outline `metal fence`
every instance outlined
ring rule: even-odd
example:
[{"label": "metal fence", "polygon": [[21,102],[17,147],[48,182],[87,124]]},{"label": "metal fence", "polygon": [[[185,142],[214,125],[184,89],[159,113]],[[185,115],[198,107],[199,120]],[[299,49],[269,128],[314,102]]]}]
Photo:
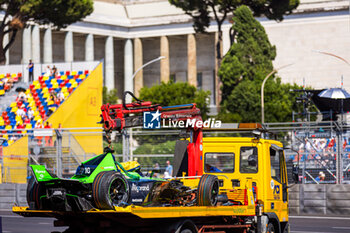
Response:
[{"label": "metal fence", "polygon": [[[27,172],[27,167],[22,164],[43,164],[53,173],[64,177],[68,177],[74,174],[77,167],[84,161],[102,152],[104,147],[108,145],[104,138],[101,128],[81,128],[79,129],[50,129],[26,131],[1,131],[0,138],[5,134],[17,142],[8,148],[0,146],[1,182],[16,182],[15,176],[19,174],[25,177]],[[300,180],[304,183],[350,183],[350,126],[331,121],[329,122],[304,122],[272,123],[263,125],[269,133],[265,133],[264,137],[282,141],[285,147],[285,156],[289,165],[299,164],[300,170]],[[179,136],[180,130],[146,130],[137,128],[132,130],[129,129],[112,135],[111,147],[115,150],[116,159],[120,161],[138,160],[144,172],[148,172],[154,167],[160,167],[163,173],[166,166],[166,160],[172,162],[173,158],[175,143]],[[204,137],[223,136],[243,136],[252,134],[242,131],[228,130],[223,132],[204,131]],[[223,127],[229,128],[231,126],[224,123]]]}]

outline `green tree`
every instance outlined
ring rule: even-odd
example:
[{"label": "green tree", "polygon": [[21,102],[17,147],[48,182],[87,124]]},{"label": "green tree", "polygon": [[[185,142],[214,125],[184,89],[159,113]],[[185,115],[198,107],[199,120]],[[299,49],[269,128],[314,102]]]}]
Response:
[{"label": "green tree", "polygon": [[118,99],[117,94],[117,89],[114,89],[108,90],[108,88],[104,86],[103,89],[103,104],[108,104],[106,103],[113,104],[117,104]]},{"label": "green tree", "polygon": [[166,83],[162,83],[149,88],[147,87],[143,87],[140,92],[140,99],[147,101],[151,101],[152,103],[159,104],[162,106],[167,106],[178,105],[183,104],[196,103],[198,108],[201,110],[202,117],[205,119],[207,118],[209,112],[208,103],[210,92],[209,91],[197,90],[196,87],[190,85],[190,84],[181,82],[177,83],[171,82]]},{"label": "green tree", "polygon": [[255,16],[265,15],[267,18],[282,21],[285,14],[290,14],[299,4],[299,0],[261,0],[257,1],[245,0],[169,0],[169,2],[177,7],[181,8],[184,12],[192,17],[193,21],[193,26],[196,32],[206,32],[206,30],[210,25],[210,14],[212,13],[216,22],[218,26],[219,38],[217,46],[218,58],[219,60],[221,57],[220,50],[222,42],[222,31],[221,29],[222,25],[228,16],[233,13],[233,11],[242,5],[247,5],[253,11]]},{"label": "green tree", "polygon": [[[75,22],[80,20],[93,12],[93,0],[0,0],[0,10],[4,13],[4,17],[0,25],[0,64],[4,64],[6,60],[5,55],[6,52],[11,46],[15,40],[16,35],[18,31],[28,26],[28,22],[40,24],[49,24],[54,28],[58,29],[63,28]],[[8,33],[10,38],[8,44],[3,45],[3,38]]]},{"label": "green tree", "polygon": [[[229,51],[225,56],[222,62],[219,72],[220,77],[223,84],[222,89],[222,110],[221,115],[226,117],[234,114],[235,119],[239,119],[243,122],[261,122],[261,107],[260,94],[262,81],[273,68],[272,62],[275,58],[276,54],[276,48],[270,44],[268,37],[263,27],[254,17],[250,9],[245,6],[241,6],[235,11],[233,30],[235,35],[234,42]],[[292,108],[295,103],[295,93],[291,93],[289,89],[300,89],[298,85],[283,84],[280,79],[273,76],[266,83],[264,91],[265,95],[265,115],[266,121],[286,121],[291,120],[291,116]]]}]

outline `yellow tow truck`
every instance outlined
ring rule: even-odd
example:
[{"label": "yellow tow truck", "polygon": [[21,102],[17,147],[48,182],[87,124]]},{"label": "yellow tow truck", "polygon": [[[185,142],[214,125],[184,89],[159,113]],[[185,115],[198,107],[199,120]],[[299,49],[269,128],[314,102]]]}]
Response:
[{"label": "yellow tow truck", "polygon": [[[288,205],[288,183],[286,163],[282,143],[274,140],[264,139],[260,137],[261,131],[256,131],[255,125],[247,130],[255,130],[254,137],[203,137],[202,128],[192,127],[185,135],[185,139],[176,141],[174,160],[174,180],[190,188],[192,197],[196,204],[192,205],[171,204],[153,205],[135,205],[115,206],[111,209],[103,209],[93,208],[83,211],[66,211],[38,209],[34,209],[27,207],[13,207],[13,212],[26,217],[51,217],[56,218],[54,226],[69,226],[65,232],[148,232],[170,233],[225,232],[285,233],[289,232]],[[127,120],[126,114],[133,114],[147,110],[161,110],[161,119],[174,119],[169,116],[178,116],[177,121],[184,119],[175,105],[168,109],[142,102],[142,103],[102,107],[102,114],[104,126],[107,134],[112,130],[139,125],[140,120],[135,120],[135,114],[131,123]],[[184,106],[191,109],[191,119],[199,120],[197,109],[193,106]],[[298,168],[294,167],[292,176],[296,183],[298,178]],[[158,190],[149,193],[144,202],[152,202],[152,196]],[[111,111],[117,117],[109,118]],[[183,203],[191,203],[184,200]]]}]

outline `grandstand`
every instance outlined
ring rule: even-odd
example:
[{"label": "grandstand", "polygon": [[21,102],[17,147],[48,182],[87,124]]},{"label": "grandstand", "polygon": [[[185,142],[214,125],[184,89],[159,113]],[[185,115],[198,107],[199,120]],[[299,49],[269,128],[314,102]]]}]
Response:
[{"label": "grandstand", "polygon": [[[17,91],[15,100],[9,103],[1,101],[2,109],[0,113],[0,139],[1,143],[0,158],[2,166],[6,168],[1,171],[4,180],[15,182],[26,183],[28,157],[29,158],[35,154],[40,156],[41,153],[56,155],[58,152],[54,143],[54,137],[39,137],[35,136],[35,132],[43,128],[69,128],[96,127],[99,120],[99,109],[102,102],[102,64],[99,64],[94,70],[62,71],[55,75],[42,75],[36,78],[36,80],[29,84],[18,82],[19,86],[13,86],[11,91]],[[75,151],[75,162],[79,160],[79,156],[86,153],[95,154],[100,153],[102,149],[102,134],[91,136],[87,139],[81,136],[75,136],[69,137],[69,142],[65,147],[71,155]],[[95,101],[95,105],[87,104],[80,104],[87,101],[92,97]],[[92,149],[90,148],[93,143],[99,145]],[[56,162],[51,160],[46,165],[54,164]],[[28,85],[27,89],[22,87]],[[46,129],[52,132],[52,129]],[[65,153],[64,150],[59,153]],[[79,149],[74,150],[74,147]]]}]

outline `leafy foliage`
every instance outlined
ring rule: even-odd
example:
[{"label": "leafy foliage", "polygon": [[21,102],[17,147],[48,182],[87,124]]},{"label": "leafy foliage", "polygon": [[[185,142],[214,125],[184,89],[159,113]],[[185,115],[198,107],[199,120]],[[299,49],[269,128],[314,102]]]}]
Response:
[{"label": "leafy foliage", "polygon": [[[80,20],[93,12],[93,0],[0,0],[0,10],[5,13],[3,20],[0,25],[0,62],[4,63],[5,59],[5,53],[14,42],[17,32],[27,26],[27,22],[33,22],[39,24],[49,24],[53,27],[58,29],[63,28],[75,22]],[[3,35],[9,33],[10,33],[10,39],[7,45],[3,46]]]},{"label": "leafy foliage", "polygon": [[152,103],[159,104],[162,106],[167,106],[178,105],[183,104],[196,103],[198,108],[201,110],[202,118],[206,119],[209,112],[208,104],[208,100],[210,95],[209,91],[198,90],[193,86],[187,83],[177,82],[179,83],[170,82],[166,83],[161,83],[160,85],[156,85],[150,88],[146,87],[143,87],[140,92],[140,99],[147,101],[151,101]]},{"label": "leafy foliage", "polygon": [[103,87],[103,104],[108,104],[106,103],[113,104],[117,104],[118,99],[117,94],[117,89],[114,89],[108,90],[107,87]]},{"label": "leafy foliage", "polygon": [[[240,120],[243,122],[260,122],[261,118],[261,86],[264,78],[273,70],[273,66],[272,62],[276,55],[276,48],[270,44],[268,37],[263,27],[258,21],[254,19],[253,15],[249,8],[245,6],[241,6],[235,12],[233,28],[235,36],[235,40],[229,51],[224,58],[220,67],[219,74],[223,84],[222,91],[222,107],[223,111],[219,114],[225,118]],[[266,121],[274,122],[277,121],[286,121],[291,120],[291,114],[293,106],[296,107],[295,104],[296,93],[290,93],[290,89],[300,89],[300,86],[288,84],[282,84],[280,78],[272,76],[266,83],[264,88],[265,116]]]},{"label": "leafy foliage", "polygon": [[277,20],[283,20],[284,14],[290,14],[299,4],[299,0],[261,0],[257,1],[245,0],[169,0],[169,2],[179,8],[183,9],[186,14],[190,15],[193,19],[193,25],[194,29],[198,32],[205,32],[210,24],[210,13],[213,13],[218,25],[222,24],[228,14],[231,13],[241,5],[245,5],[249,7],[253,11],[255,16],[265,15],[267,18]]}]

